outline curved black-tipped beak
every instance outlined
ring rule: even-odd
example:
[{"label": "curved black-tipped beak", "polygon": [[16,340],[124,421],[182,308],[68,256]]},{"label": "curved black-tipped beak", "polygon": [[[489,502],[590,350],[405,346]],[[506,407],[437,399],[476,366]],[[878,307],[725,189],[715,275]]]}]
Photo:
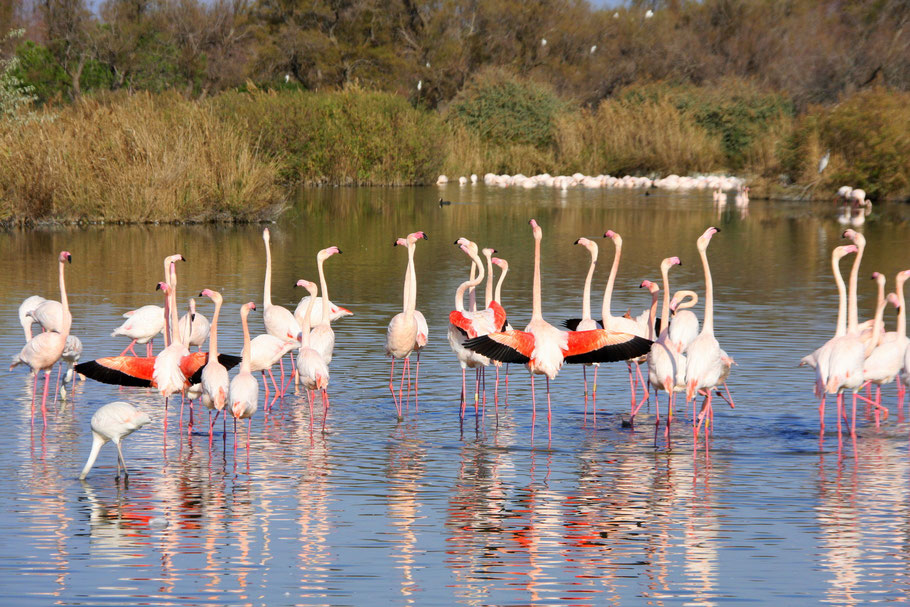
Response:
[{"label": "curved black-tipped beak", "polygon": [[339,248],[337,251],[337,254],[341,254],[343,253]]},{"label": "curved black-tipped beak", "polygon": [[161,284],[159,283],[157,284],[156,285],[156,291],[161,289]]},{"label": "curved black-tipped beak", "polygon": [[572,244],[578,245],[580,241],[580,239],[578,239]]},{"label": "curved black-tipped beak", "polygon": [[398,246],[398,244],[397,240],[393,242],[393,247],[396,246]]},{"label": "curved black-tipped beak", "polygon": [[203,297],[204,295],[201,291],[199,294],[200,297]]},{"label": "curved black-tipped beak", "polygon": [[68,263],[72,264],[72,256],[73,255],[69,254],[67,256]]},{"label": "curved black-tipped beak", "polygon": [[422,238],[426,240],[428,240],[428,235],[427,237],[426,233],[422,233]]},{"label": "curved black-tipped beak", "polygon": [[457,240],[453,243],[453,244],[457,246],[459,244]]}]

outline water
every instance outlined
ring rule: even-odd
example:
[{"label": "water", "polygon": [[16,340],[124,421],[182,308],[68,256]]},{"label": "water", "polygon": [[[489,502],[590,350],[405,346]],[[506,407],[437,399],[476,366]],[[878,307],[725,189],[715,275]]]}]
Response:
[{"label": "water", "polygon": [[[236,605],[418,604],[422,605],[639,603],[712,605],[733,600],[783,604],[906,602],[910,596],[910,522],[907,518],[909,425],[896,412],[894,386],[884,390],[893,414],[879,430],[864,416],[855,447],[848,439],[838,454],[833,414],[821,448],[810,372],[795,364],[833,332],[836,298],[828,259],[842,232],[830,207],[753,201],[746,215],[731,206],[717,214],[708,195],[602,191],[521,191],[451,186],[440,191],[453,205],[439,208],[437,189],[307,189],[289,214],[272,227],[274,302],[294,307],[300,297],[297,278],[316,280],[315,252],[334,243],[344,252],[326,263],[331,298],[356,314],[337,322],[327,432],[312,431],[303,395],[291,394],[266,417],[261,408],[254,419],[250,452],[218,423],[211,447],[199,419],[191,437],[172,405],[165,442],[162,400],[146,389],[122,389],[87,381],[50,408],[47,427],[31,411],[31,383],[22,367],[1,376],[6,435],[0,449],[0,600],[3,604]],[[737,409],[716,405],[716,427],[709,451],[693,452],[689,419],[678,416],[671,446],[653,437],[653,405],[632,430],[621,424],[630,402],[625,365],[604,365],[599,378],[597,423],[585,413],[580,368],[565,368],[553,385],[553,432],[548,446],[542,382],[538,382],[538,419],[532,444],[527,373],[511,368],[508,407],[488,405],[483,421],[470,408],[462,430],[457,416],[461,374],[445,338],[446,316],[469,264],[452,242],[462,234],[497,250],[512,265],[502,296],[513,326],[523,327],[529,319],[532,255],[531,216],[543,225],[544,316],[553,322],[580,315],[580,294],[589,256],[574,240],[616,229],[626,240],[612,311],[641,311],[650,299],[638,285],[643,278],[659,280],[659,259],[678,254],[684,265],[671,271],[671,287],[704,290],[694,240],[710,224],[722,229],[708,248],[716,287],[716,331],[721,344],[738,361],[730,380]],[[155,289],[164,256],[181,251],[179,301],[208,287],[225,293],[222,350],[240,352],[239,303],[261,300],[264,260],[260,226],[110,227],[0,234],[0,350],[11,356],[22,346],[16,307],[30,293],[58,298],[55,258],[62,248],[74,254],[67,278],[76,334],[85,342],[84,360],[120,353],[127,341],[109,337],[124,311],[161,300]],[[418,305],[431,324],[430,344],[421,358],[420,407],[396,422],[382,349],[387,321],[399,311],[406,254],[392,240],[418,228],[430,235],[417,247]],[[90,449],[89,418],[100,405],[118,399],[132,402],[150,414],[153,423],[125,440],[124,454],[132,472],[128,486],[114,482],[115,452],[108,444],[85,483],[76,479]],[[892,277],[910,263],[903,254],[910,236],[907,210],[883,206],[863,229],[869,242],[859,284],[861,315],[871,316],[874,269]],[[614,247],[600,238],[601,254],[593,304],[596,316]],[[253,333],[262,332],[261,315],[253,313]],[[200,312],[211,316],[211,303],[200,301]]]}]

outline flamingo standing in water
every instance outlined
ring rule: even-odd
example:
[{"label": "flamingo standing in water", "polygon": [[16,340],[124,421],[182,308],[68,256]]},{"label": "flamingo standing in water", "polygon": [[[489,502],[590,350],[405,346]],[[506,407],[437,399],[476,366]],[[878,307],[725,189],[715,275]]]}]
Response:
[{"label": "flamingo standing in water", "polygon": [[179,333],[183,336],[187,336],[186,341],[187,348],[195,346],[200,350],[209,336],[210,330],[210,323],[206,317],[196,311],[196,302],[192,297],[189,301],[189,312],[180,319],[178,326]]},{"label": "flamingo standing in water", "polygon": [[234,428],[235,438],[234,449],[236,453],[236,425],[237,419],[248,419],[247,450],[249,450],[252,418],[258,407],[258,384],[251,371],[251,343],[248,324],[249,311],[257,309],[253,301],[242,305],[240,311],[244,340],[239,373],[231,381],[229,387],[229,396],[230,410],[234,418]]},{"label": "flamingo standing in water", "polygon": [[121,443],[123,439],[150,422],[149,416],[129,403],[118,401],[104,405],[95,412],[91,419],[91,425],[93,442],[90,454],[87,461],[80,474],[79,479],[84,480],[93,466],[100,452],[101,447],[108,442],[112,442],[116,445],[118,453],[117,466],[117,474],[115,478],[119,480],[121,468],[126,481],[129,476],[122,452]]},{"label": "flamingo standing in water", "polygon": [[165,321],[163,307],[155,305],[147,305],[125,313],[123,317],[127,318],[111,335],[112,337],[123,336],[129,337],[132,341],[122,352],[121,356],[125,355],[128,351],[137,356],[133,345],[142,344],[147,345],[146,356],[152,357],[153,338],[163,331]]},{"label": "flamingo standing in water", "polygon": [[543,233],[536,220],[530,219],[535,245],[535,253],[532,304],[532,319],[524,331],[513,331],[498,332],[473,338],[465,342],[464,346],[485,356],[505,362],[526,363],[531,374],[532,400],[532,433],[536,414],[536,398],[534,392],[534,375],[543,375],[547,378],[548,426],[548,435],[551,436],[551,403],[549,386],[550,380],[555,378],[564,362],[574,363],[609,362],[641,356],[649,351],[652,341],[631,334],[604,329],[585,331],[561,331],[542,318],[541,292],[540,245]]},{"label": "flamingo standing in water", "polygon": [[302,318],[301,344],[296,361],[297,372],[308,394],[310,410],[311,430],[313,419],[313,390],[321,391],[323,410],[323,421],[322,428],[324,432],[329,405],[329,399],[327,393],[327,388],[330,378],[328,365],[320,353],[310,345],[312,334],[310,330],[311,315],[317,292],[317,286],[312,282],[300,279],[296,284],[307,289],[310,295],[307,308]]},{"label": "flamingo standing in water", "polygon": [[[506,260],[494,257],[491,260],[493,264],[498,266],[501,270],[501,272],[495,288],[494,301],[501,305],[501,293],[502,285],[509,270],[509,265]],[[494,395],[494,399],[498,407],[498,391],[499,377],[501,364],[497,364],[496,371],[496,387]],[[506,406],[508,406],[508,386],[509,380],[508,365],[506,365],[505,383],[506,401]],[[499,330],[509,331],[513,329],[506,318],[505,325]],[[500,363],[500,361],[495,362]]]},{"label": "flamingo standing in water", "polygon": [[41,408],[43,417],[46,423],[46,400],[49,387],[50,373],[53,367],[61,358],[64,351],[72,322],[72,317],[69,309],[65,283],[65,266],[67,262],[71,263],[72,257],[68,251],[63,251],[58,255],[59,281],[63,319],[59,327],[61,332],[48,330],[35,336],[27,342],[17,356],[13,358],[10,370],[21,363],[29,366],[35,374],[33,392],[32,407],[36,397],[38,371],[45,371],[45,381]]},{"label": "flamingo standing in water", "polygon": [[[296,339],[300,332],[299,324],[290,311],[283,307],[271,304],[271,281],[272,267],[270,245],[270,230],[266,227],[263,231],[263,237],[266,253],[266,266],[264,284],[263,307],[263,322],[267,333],[283,340]],[[280,363],[283,383],[284,379],[283,359]],[[293,357],[291,361],[293,369]]]},{"label": "flamingo standing in water", "polygon": [[[407,239],[397,239],[392,246],[405,246],[408,252],[408,263],[404,279],[403,294],[403,311],[393,317],[388,326],[385,349],[387,354],[392,357],[389,388],[394,400],[398,419],[402,418],[402,401],[405,376],[409,368],[409,357],[419,346],[418,341],[422,330],[427,331],[424,318],[422,327],[419,319],[424,316],[416,311],[416,273],[413,262],[417,239],[427,239],[425,232],[419,231],[408,235]],[[404,360],[402,371],[401,387],[396,399],[393,382],[395,359]],[[426,332],[422,343],[426,343]]]},{"label": "flamingo standing in water", "polygon": [[275,399],[283,395],[285,386],[279,386],[275,381],[271,371],[272,367],[281,360],[283,356],[300,347],[300,341],[296,338],[292,340],[284,340],[268,334],[261,334],[251,340],[251,373],[261,372],[264,391],[266,409],[269,410],[269,393],[266,372],[268,374],[276,393]]},{"label": "flamingo standing in water", "polygon": [[678,353],[683,353],[699,333],[699,321],[696,315],[690,309],[698,303],[698,294],[690,290],[680,290],[675,292],[670,304],[670,311],[672,319],[668,329],[670,340],[676,347]]},{"label": "flamingo standing in water", "polygon": [[211,441],[213,433],[213,425],[214,421],[211,415],[211,409],[216,411],[215,420],[226,405],[230,387],[229,377],[227,369],[218,359],[218,351],[217,334],[218,322],[223,299],[220,293],[209,289],[204,289],[199,295],[211,298],[215,306],[209,333],[209,353],[208,360],[202,371],[201,381],[203,390],[202,401],[209,411],[209,431]]},{"label": "flamingo standing in water", "polygon": [[665,429],[665,435],[669,437],[669,426],[672,419],[672,409],[677,385],[684,383],[685,356],[680,353],[670,337],[669,326],[670,307],[669,282],[669,269],[674,265],[682,265],[678,257],[672,257],[662,260],[660,267],[662,276],[664,293],[662,304],[660,324],[657,328],[657,336],[648,355],[648,376],[650,384],[654,388],[657,405],[656,433],[660,425],[659,408],[659,402],[657,398],[657,392],[662,389],[668,393],[668,417]]},{"label": "flamingo standing in water", "polygon": [[[318,351],[327,365],[331,363],[335,342],[335,335],[330,323],[329,306],[323,306],[321,318],[318,324],[312,329],[310,337],[310,347]],[[335,245],[321,250],[317,254],[317,264],[323,300],[330,302],[324,270],[324,261],[335,254],[342,254],[341,250]]]},{"label": "flamingo standing in water", "polygon": [[485,276],[483,265],[478,255],[477,245],[465,238],[460,238],[454,243],[472,259],[472,270],[468,281],[463,282],[455,292],[455,310],[449,313],[448,340],[459,361],[462,371],[462,390],[460,404],[460,417],[463,421],[466,405],[466,369],[469,367],[477,371],[475,386],[475,415],[478,411],[478,394],[480,379],[480,369],[490,364],[490,358],[482,355],[465,346],[466,340],[495,331],[495,328],[486,316],[477,314],[464,309],[464,293],[480,284]]},{"label": "flamingo standing in water", "polygon": [[[353,312],[330,301],[329,310],[329,320],[333,322],[347,316],[352,316]],[[303,315],[307,308],[309,301],[309,296],[304,296],[299,302],[294,312],[295,319],[302,327],[303,321]],[[314,303],[313,309],[311,313],[313,318],[321,318],[323,301],[323,297],[317,297]]]},{"label": "flamingo standing in water", "polygon": [[[878,414],[881,403],[881,386],[890,383],[895,380],[903,365],[908,342],[906,335],[905,318],[905,311],[903,307],[903,283],[906,279],[904,275],[910,275],[910,271],[897,273],[897,292],[889,294],[889,301],[898,308],[897,321],[897,330],[885,333],[880,342],[871,352],[865,360],[863,370],[864,380],[876,384],[875,402],[876,406],[876,422],[878,422]],[[884,276],[876,272],[873,276],[878,282],[880,287],[884,287]],[[901,400],[901,384],[898,382],[899,400]]]},{"label": "flamingo standing in water", "polygon": [[[701,332],[688,346],[685,378],[686,388],[686,402],[693,401],[693,432],[695,438],[704,415],[711,415],[711,390],[720,383],[724,368],[720,346],[714,335],[713,310],[713,282],[706,252],[712,236],[720,230],[710,226],[697,241],[697,246],[704,270],[705,288],[705,313]],[[695,412],[695,398],[698,392],[705,390],[706,395],[701,414]]]},{"label": "flamingo standing in water", "polygon": [[[592,280],[598,257],[598,244],[586,238],[578,238],[574,244],[584,246],[590,253],[591,259],[584,285],[582,305],[582,318],[574,329],[580,331],[593,330],[599,328],[597,322],[592,318],[590,300]],[[596,425],[596,397],[597,375],[599,363],[592,363],[594,367],[594,380],[592,397],[594,421]],[[586,370],[588,365],[583,366],[585,413],[587,413],[588,389]]]}]

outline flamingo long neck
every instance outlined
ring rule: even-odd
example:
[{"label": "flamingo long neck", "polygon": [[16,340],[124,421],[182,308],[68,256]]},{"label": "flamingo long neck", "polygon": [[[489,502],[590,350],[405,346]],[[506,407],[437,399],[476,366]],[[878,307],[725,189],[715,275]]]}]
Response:
[{"label": "flamingo long neck", "polygon": [[[301,347],[309,347],[310,338],[311,316],[315,301],[317,297],[317,293],[314,287],[313,291],[309,291],[310,297],[309,301],[307,305],[301,329],[302,335]],[[323,297],[323,306],[325,301]]]},{"label": "flamingo long neck", "polygon": [[899,304],[897,319],[897,332],[900,339],[903,340],[906,336],[906,313],[904,291],[904,284],[906,279],[898,277],[896,281],[896,288]]},{"label": "flamingo long neck", "polygon": [[244,339],[242,353],[242,359],[240,369],[240,373],[251,373],[251,344],[248,323],[249,308],[245,307],[241,311],[241,317]]},{"label": "flamingo long neck", "polygon": [[591,320],[591,308],[590,301],[592,281],[597,259],[596,254],[592,249],[591,254],[591,260],[584,285],[583,296],[583,310],[582,314],[584,320]]},{"label": "flamingo long neck", "polygon": [[324,262],[325,258],[322,255],[317,260],[318,271],[320,282],[320,286],[322,294],[322,301],[321,316],[319,324],[324,325],[329,325],[330,303],[324,271]]},{"label": "flamingo long neck", "polygon": [[654,334],[654,328],[655,324],[657,307],[658,297],[658,291],[654,290],[652,293],[652,300],[651,305],[649,311],[649,325],[648,323],[649,339],[654,341],[656,337]]},{"label": "flamingo long neck", "polygon": [[[403,302],[402,311],[406,310],[410,299],[412,259],[409,249],[408,266],[407,264],[404,280],[403,295]],[[410,245],[407,246],[410,248]]]},{"label": "flamingo long neck", "polygon": [[705,288],[705,312],[702,332],[713,335],[713,282],[706,251],[707,245],[703,247],[699,247],[699,251],[703,265],[704,270]]},{"label": "flamingo long neck", "polygon": [[217,336],[217,326],[222,303],[222,299],[215,299],[215,308],[211,325],[210,338],[209,359],[217,360],[218,355]]},{"label": "flamingo long neck", "polygon": [[606,329],[607,320],[611,318],[611,302],[614,285],[617,274],[621,256],[622,248],[621,244],[614,240],[615,248],[615,254],[608,280],[604,293],[602,308],[602,320]]},{"label": "flamingo long neck", "polygon": [[487,268],[487,279],[485,291],[485,308],[489,308],[493,300],[493,276],[492,253],[485,253]]},{"label": "flamingo long neck", "polygon": [[271,262],[270,241],[265,239],[266,261],[266,266],[264,284],[263,307],[267,308],[272,306],[271,295],[271,276],[272,272],[271,267]]},{"label": "flamingo long neck", "polygon": [[[467,289],[472,289],[478,285],[483,281],[484,275],[483,267],[479,259],[475,254],[468,253],[472,259],[472,275],[468,281],[461,283],[456,291],[455,309],[459,312],[464,312],[464,294]],[[479,266],[480,270],[479,276],[475,276],[474,268]]]},{"label": "flamingo long neck", "polygon": [[535,235],[535,253],[532,298],[532,316],[531,321],[539,320],[543,320],[542,313],[541,278],[540,258],[541,256],[541,238]]},{"label": "flamingo long neck", "polygon": [[884,310],[887,304],[887,301],[882,300],[877,304],[874,320],[872,338],[866,344],[864,353],[865,357],[868,357],[878,344],[881,336],[882,321]]},{"label": "flamingo long neck", "polygon": [[[411,318],[416,308],[416,274],[413,269],[414,261],[414,255],[416,247],[416,243],[408,243],[408,271],[405,283],[404,300],[404,312],[407,318]],[[323,300],[324,302],[328,299],[324,291],[323,294]],[[326,310],[324,305],[323,310]]]},{"label": "flamingo long neck", "polygon": [[[476,299],[475,286],[480,283],[478,282],[472,285],[469,289],[469,312],[476,312]],[[476,262],[472,264],[469,279],[472,284],[475,279],[477,268]]]},{"label": "flamingo long neck", "polygon": [[507,268],[503,268],[499,278],[496,285],[494,297],[494,301],[501,304],[501,289],[508,270]]},{"label": "flamingo long neck", "polygon": [[79,479],[84,480],[90,470],[93,466],[100,452],[100,450],[106,441],[99,435],[93,431],[93,441],[91,451],[87,461],[80,474]]},{"label": "flamingo long neck", "polygon": [[408,244],[408,256],[409,260],[408,265],[408,280],[410,287],[410,291],[408,295],[407,305],[412,311],[416,310],[416,304],[417,282],[415,265],[414,260],[414,256],[416,249],[416,242]]},{"label": "flamingo long neck", "polygon": [[857,293],[858,274],[861,261],[863,254],[865,243],[861,241],[857,243],[857,253],[851,270],[849,282],[848,319],[848,331],[853,332],[857,330],[858,326]]},{"label": "flamingo long neck", "polygon": [[171,261],[170,268],[170,287],[168,294],[170,301],[171,329],[171,343],[182,343],[179,328],[176,292],[177,279],[176,274],[176,263]]},{"label": "flamingo long neck", "polygon": [[187,317],[188,322],[184,333],[181,337],[183,343],[188,345],[192,334],[192,327],[194,319],[195,313],[195,302],[191,298],[190,303],[189,311]]},{"label": "flamingo long neck", "polygon": [[169,346],[171,342],[171,330],[170,307],[170,296],[168,291],[165,291],[164,313],[165,325],[164,338],[165,344],[165,348]]},{"label": "flamingo long neck", "polygon": [[72,321],[72,317],[69,309],[65,283],[65,261],[61,260],[59,264],[59,285],[61,297],[61,303],[63,308],[64,318],[63,335],[67,336],[70,331]]},{"label": "flamingo long neck", "polygon": [[[661,268],[663,288],[664,291],[661,312],[661,320],[659,330],[659,335],[664,333],[668,328],[668,321],[670,312],[669,308],[670,304],[669,283],[669,279],[668,275],[669,271],[669,266],[662,265]],[[651,324],[653,325],[653,320]]]},{"label": "flamingo long neck", "polygon": [[845,335],[847,331],[846,320],[847,298],[845,284],[839,266],[839,258],[832,256],[832,263],[834,275],[837,286],[839,298],[837,323],[835,337],[839,337]]}]

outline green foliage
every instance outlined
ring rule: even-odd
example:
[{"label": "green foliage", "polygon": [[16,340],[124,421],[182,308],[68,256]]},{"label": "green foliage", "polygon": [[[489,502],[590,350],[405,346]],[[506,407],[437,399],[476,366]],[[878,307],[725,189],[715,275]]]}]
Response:
[{"label": "green foliage", "polygon": [[432,182],[441,168],[444,142],[442,123],[436,115],[412,107],[400,96],[348,87],[341,91],[318,93],[289,90],[275,92],[225,93],[211,101],[220,114],[237,125],[251,140],[282,159],[283,178],[290,183],[324,183],[400,185]]},{"label": "green foliage", "polygon": [[[16,55],[9,59],[0,59],[0,120],[24,121],[30,119],[33,115],[30,108],[36,98],[33,87],[21,81],[17,74],[19,70],[19,59]],[[23,32],[15,29],[6,35],[5,39],[21,37]]]},{"label": "green foliage", "polygon": [[448,111],[448,121],[459,123],[476,133],[482,140],[495,145],[529,145],[539,148],[546,148],[554,143],[554,132],[556,117],[568,107],[549,87],[526,79],[522,79],[503,69],[489,68],[478,73],[454,98]]},{"label": "green foliage", "polygon": [[[798,123],[791,134],[783,140],[779,149],[779,158],[783,169],[797,182],[821,181],[819,187],[831,191],[844,184],[864,189],[871,198],[898,197],[910,197],[910,99],[910,93],[895,91],[880,86],[855,93],[833,107],[813,107]],[[817,160],[827,149],[831,152],[829,166],[820,177],[816,173]]]},{"label": "green foliage", "polygon": [[54,98],[62,98],[70,88],[71,84],[70,78],[57,62],[46,46],[40,45],[30,41],[25,41],[16,48],[16,56],[18,60],[17,75],[22,82],[32,87],[37,100],[42,103]]}]

